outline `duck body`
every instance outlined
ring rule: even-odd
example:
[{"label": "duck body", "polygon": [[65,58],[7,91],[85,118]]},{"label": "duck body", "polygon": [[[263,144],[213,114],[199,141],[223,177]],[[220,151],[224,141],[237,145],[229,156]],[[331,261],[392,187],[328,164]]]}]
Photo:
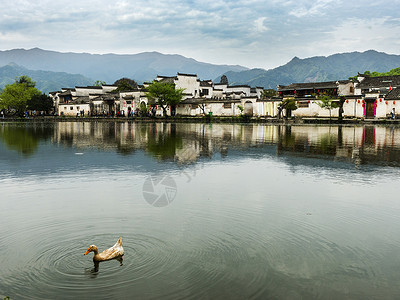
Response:
[{"label": "duck body", "polygon": [[88,250],[83,254],[86,255],[91,252],[94,252],[93,261],[96,262],[106,261],[108,260],[120,258],[124,255],[124,250],[122,244],[122,238],[120,237],[116,243],[111,248],[107,249],[100,253],[99,252],[98,247],[94,245],[89,246]]}]

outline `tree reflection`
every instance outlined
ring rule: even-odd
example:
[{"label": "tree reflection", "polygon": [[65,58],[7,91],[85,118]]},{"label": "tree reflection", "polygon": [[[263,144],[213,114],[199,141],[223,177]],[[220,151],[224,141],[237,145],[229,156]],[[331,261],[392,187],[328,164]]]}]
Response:
[{"label": "tree reflection", "polygon": [[183,137],[177,133],[176,124],[167,124],[163,123],[161,127],[156,126],[156,124],[152,124],[149,129],[149,133],[147,141],[146,150],[152,154],[156,157],[161,160],[171,160],[175,159],[177,149],[182,149],[183,145]]},{"label": "tree reflection", "polygon": [[25,125],[18,124],[8,125],[3,124],[0,128],[0,140],[6,145],[8,149],[16,151],[20,153],[25,156],[29,156],[33,154],[37,151],[40,140],[46,140],[54,133],[53,129],[46,126],[44,124],[36,125],[29,124]]}]

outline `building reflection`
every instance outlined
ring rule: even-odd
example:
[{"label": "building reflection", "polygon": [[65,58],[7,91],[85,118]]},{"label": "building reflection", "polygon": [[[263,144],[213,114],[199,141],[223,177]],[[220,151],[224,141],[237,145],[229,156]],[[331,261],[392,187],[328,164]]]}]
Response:
[{"label": "building reflection", "polygon": [[236,156],[245,156],[256,149],[262,153],[267,145],[269,152],[273,146],[274,155],[283,156],[290,155],[348,161],[356,165],[367,164],[400,166],[400,129],[396,127],[378,126],[297,126],[250,124],[243,125],[239,124],[167,123],[153,123],[107,122],[61,122],[55,124],[53,142],[69,147],[84,148],[96,148],[105,151],[115,151],[123,155],[129,155],[138,150],[142,150],[161,161],[174,161],[180,164],[194,163],[201,158],[211,158],[215,154],[219,154],[223,157]]}]

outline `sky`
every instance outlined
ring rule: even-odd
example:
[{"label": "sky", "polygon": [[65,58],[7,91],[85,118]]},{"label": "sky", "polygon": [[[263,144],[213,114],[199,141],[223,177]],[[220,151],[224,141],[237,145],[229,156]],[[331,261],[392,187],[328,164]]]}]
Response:
[{"label": "sky", "polygon": [[167,0],[112,0],[87,1],[83,0],[6,0],[0,0],[0,50],[39,48],[63,52],[71,52],[131,54],[155,51],[167,54],[178,54],[208,63],[239,65],[248,67],[269,69],[285,64],[294,57],[305,58],[315,56],[326,56],[336,53],[375,50],[392,54],[400,54],[400,0],[383,1],[299,0],[240,0],[236,1],[216,0]]}]

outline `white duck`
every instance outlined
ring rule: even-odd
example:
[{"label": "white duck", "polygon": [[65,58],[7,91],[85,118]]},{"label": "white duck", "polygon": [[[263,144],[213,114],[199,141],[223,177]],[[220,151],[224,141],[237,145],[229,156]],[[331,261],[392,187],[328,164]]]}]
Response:
[{"label": "white duck", "polygon": [[121,258],[124,254],[124,250],[122,244],[122,238],[120,237],[116,243],[115,244],[115,245],[110,248],[103,251],[103,252],[99,253],[98,247],[94,245],[90,245],[86,252],[83,254],[86,255],[91,252],[94,252],[93,261],[95,262],[106,261],[108,260]]}]

